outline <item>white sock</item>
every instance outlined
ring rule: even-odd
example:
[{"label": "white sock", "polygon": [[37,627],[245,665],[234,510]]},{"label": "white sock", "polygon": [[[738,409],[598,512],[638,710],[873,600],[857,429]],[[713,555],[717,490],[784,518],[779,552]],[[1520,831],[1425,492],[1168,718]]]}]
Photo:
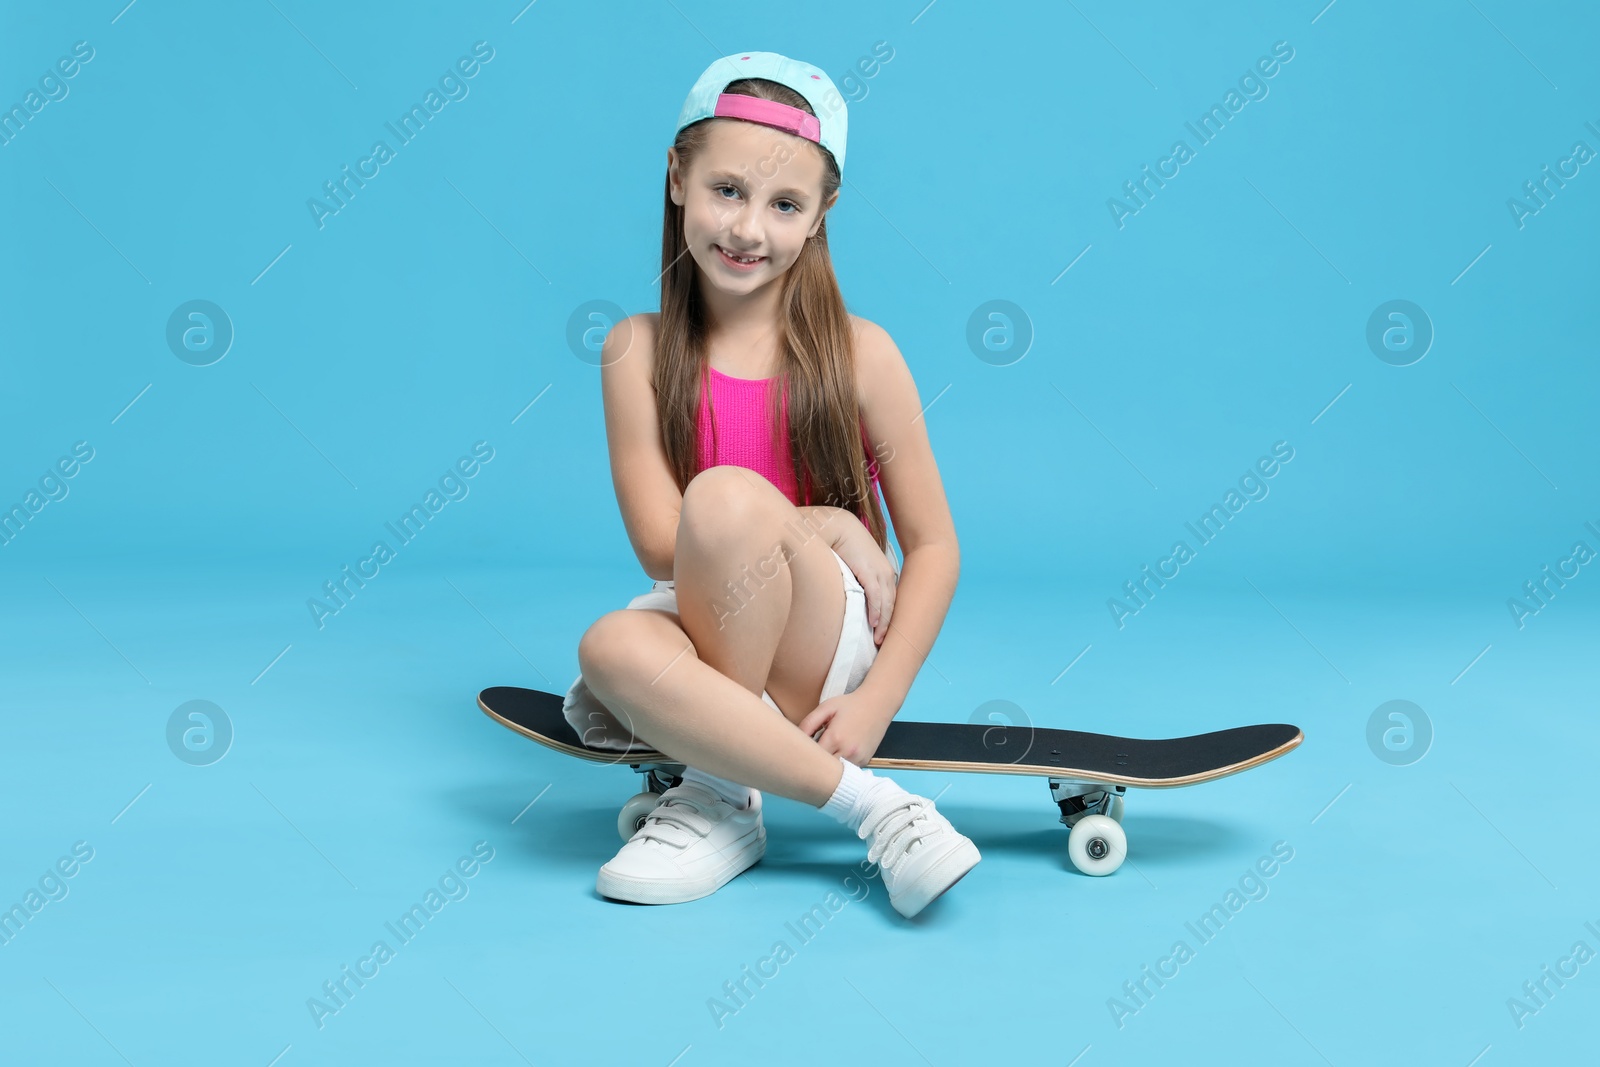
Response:
[{"label": "white sock", "polygon": [[692,780],[704,785],[721,796],[736,809],[744,809],[751,803],[753,792],[750,787],[715,776],[694,767],[686,767],[682,779],[686,781]]},{"label": "white sock", "polygon": [[842,767],[841,779],[833,794],[820,810],[857,832],[870,808],[887,794],[906,792],[890,778],[881,777],[839,756]]}]

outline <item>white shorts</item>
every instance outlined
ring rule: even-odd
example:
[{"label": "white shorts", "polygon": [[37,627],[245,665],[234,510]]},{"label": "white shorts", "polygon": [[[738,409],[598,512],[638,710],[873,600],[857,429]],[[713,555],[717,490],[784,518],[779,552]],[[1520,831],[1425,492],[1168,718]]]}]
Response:
[{"label": "white shorts", "polygon": [[[878,652],[868,618],[864,589],[845,561],[829,548],[840,568],[845,591],[845,599],[840,637],[820,694],[821,701],[853,691],[861,685]],[[563,707],[565,717],[590,747],[622,751],[648,747],[633,737],[604,705],[594,698],[580,676],[569,689]],[[652,589],[630,601],[626,607],[678,612],[675,582],[655,581]],[[783,713],[764,689],[760,697],[769,707]],[[900,561],[896,558],[896,582],[900,571]]]}]

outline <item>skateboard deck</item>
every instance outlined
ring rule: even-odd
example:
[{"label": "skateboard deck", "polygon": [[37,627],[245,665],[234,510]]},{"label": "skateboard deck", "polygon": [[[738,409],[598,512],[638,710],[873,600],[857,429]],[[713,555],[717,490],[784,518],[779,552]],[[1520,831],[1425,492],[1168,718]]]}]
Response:
[{"label": "skateboard deck", "polygon": [[[973,723],[936,723],[894,720],[867,766],[873,768],[1029,775],[1111,786],[1162,788],[1185,786],[1219,779],[1284,755],[1304,740],[1300,728],[1286,724],[1249,725],[1181,738],[1138,739],[1054,728]],[[633,766],[683,766],[665,754],[646,750],[623,752],[588,747],[563,715],[561,695],[513,687],[491,687],[478,694],[479,708],[503,725],[550,748],[589,761]]]},{"label": "skateboard deck", "polygon": [[[1125,789],[1182,787],[1222,778],[1284,755],[1304,740],[1300,728],[1286,724],[1259,724],[1171,739],[1135,739],[1063,729],[974,723],[936,723],[892,720],[868,768],[995,773],[1046,777],[1062,823],[1069,828],[1068,851],[1072,864],[1084,873],[1099,876],[1115,872],[1127,854],[1127,839],[1121,824]],[[617,829],[624,841],[630,839],[659,801],[659,795],[676,782],[684,765],[662,753],[648,750],[625,752],[589,747],[563,716],[563,696],[515,687],[491,687],[480,692],[477,703],[485,713],[503,725],[550,748],[592,762],[628,765],[644,775],[647,790],[629,798],[618,814]]]}]

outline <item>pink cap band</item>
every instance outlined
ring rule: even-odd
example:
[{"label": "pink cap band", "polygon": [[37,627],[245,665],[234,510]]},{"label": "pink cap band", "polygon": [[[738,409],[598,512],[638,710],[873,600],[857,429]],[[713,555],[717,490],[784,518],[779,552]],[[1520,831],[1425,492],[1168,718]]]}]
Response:
[{"label": "pink cap band", "polygon": [[718,96],[713,116],[739,118],[784,130],[820,144],[821,130],[819,119],[798,108],[770,100],[745,95],[724,93]]}]

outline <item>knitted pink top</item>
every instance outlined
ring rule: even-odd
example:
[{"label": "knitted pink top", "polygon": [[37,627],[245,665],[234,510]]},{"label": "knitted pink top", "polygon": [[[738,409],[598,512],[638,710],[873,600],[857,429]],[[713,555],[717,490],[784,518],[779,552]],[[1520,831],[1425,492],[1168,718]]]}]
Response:
[{"label": "knitted pink top", "polygon": [[[698,413],[698,458],[701,471],[721,463],[742,466],[764,476],[797,506],[811,503],[809,487],[802,493],[795,480],[787,435],[781,435],[781,449],[775,453],[771,445],[767,413],[768,393],[775,378],[753,379],[734,378],[708,366],[712,406],[714,413],[717,448],[713,452],[712,423],[703,394]],[[879,469],[863,424],[861,428],[874,494],[879,493]],[[787,419],[786,390],[780,402],[783,415]]]}]

